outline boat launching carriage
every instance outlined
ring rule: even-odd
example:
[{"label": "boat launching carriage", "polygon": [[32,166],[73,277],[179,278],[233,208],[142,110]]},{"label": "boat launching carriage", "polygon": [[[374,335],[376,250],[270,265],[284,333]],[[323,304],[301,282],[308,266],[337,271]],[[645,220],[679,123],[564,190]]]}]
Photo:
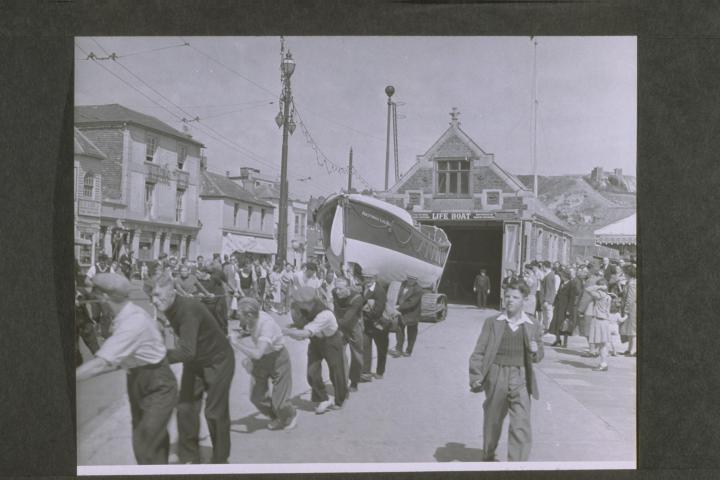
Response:
[{"label": "boat launching carriage", "polygon": [[406,210],[370,196],[355,194],[339,194],[329,197],[314,213],[315,220],[321,227],[326,256],[333,269],[340,270],[352,264],[358,265],[363,273],[377,275],[378,280],[389,287],[389,301],[399,290],[399,284],[409,275],[417,277],[420,285],[427,291],[422,300],[421,320],[435,322],[445,319],[448,304],[445,295],[437,292],[451,246],[444,231],[434,226],[415,224],[411,216]]}]

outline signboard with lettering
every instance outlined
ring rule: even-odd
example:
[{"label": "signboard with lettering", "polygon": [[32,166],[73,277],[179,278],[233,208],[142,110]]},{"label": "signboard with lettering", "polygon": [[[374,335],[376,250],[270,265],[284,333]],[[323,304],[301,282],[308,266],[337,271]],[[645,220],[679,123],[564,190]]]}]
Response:
[{"label": "signboard with lettering", "polygon": [[489,220],[505,220],[518,218],[516,212],[494,211],[433,211],[431,212],[412,212],[412,217],[417,220],[445,221],[462,221]]}]

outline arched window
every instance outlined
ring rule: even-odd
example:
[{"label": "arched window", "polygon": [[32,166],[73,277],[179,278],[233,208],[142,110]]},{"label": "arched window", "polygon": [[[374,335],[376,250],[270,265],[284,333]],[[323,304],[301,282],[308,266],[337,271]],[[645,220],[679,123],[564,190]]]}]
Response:
[{"label": "arched window", "polygon": [[94,191],[94,176],[92,172],[87,172],[84,177],[83,186],[83,195],[92,199]]}]

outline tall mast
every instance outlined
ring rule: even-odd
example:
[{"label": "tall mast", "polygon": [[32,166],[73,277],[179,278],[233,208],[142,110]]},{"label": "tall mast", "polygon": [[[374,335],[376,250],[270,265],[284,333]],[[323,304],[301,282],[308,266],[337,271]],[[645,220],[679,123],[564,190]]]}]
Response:
[{"label": "tall mast", "polygon": [[537,148],[536,144],[537,136],[537,108],[538,104],[537,97],[537,69],[536,60],[537,46],[538,44],[534,37],[530,37],[533,42],[533,75],[532,106],[533,115],[532,142],[532,155],[533,177],[533,191],[536,198],[538,195],[537,160]]}]

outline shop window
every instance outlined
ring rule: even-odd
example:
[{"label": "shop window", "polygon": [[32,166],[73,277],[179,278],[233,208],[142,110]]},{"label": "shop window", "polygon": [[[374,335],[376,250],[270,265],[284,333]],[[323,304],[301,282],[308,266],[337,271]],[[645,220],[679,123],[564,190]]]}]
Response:
[{"label": "shop window", "polygon": [[145,160],[149,162],[153,162],[157,148],[157,138],[149,135],[146,139],[146,156]]},{"label": "shop window", "polygon": [[470,160],[441,160],[437,162],[437,184],[436,193],[444,195],[469,195],[469,189],[470,165]]},{"label": "shop window", "polygon": [[84,177],[83,182],[83,196],[89,198],[93,198],[94,194],[94,176],[92,172],[87,172]]},{"label": "shop window", "polygon": [[183,214],[183,209],[185,189],[177,189],[176,194],[176,221],[181,223],[184,219]]},{"label": "shop window", "polygon": [[[93,263],[92,254],[92,244],[86,245],[80,245],[78,258],[78,262],[82,265],[90,265]],[[85,231],[81,231],[79,234],[80,238],[84,240],[93,241],[93,233]]]}]

